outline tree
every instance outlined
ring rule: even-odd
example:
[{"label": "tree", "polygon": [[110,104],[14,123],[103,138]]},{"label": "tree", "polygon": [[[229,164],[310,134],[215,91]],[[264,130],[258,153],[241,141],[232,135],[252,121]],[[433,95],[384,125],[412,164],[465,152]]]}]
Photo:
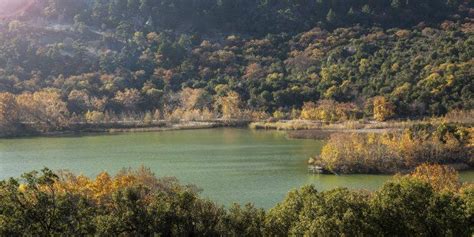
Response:
[{"label": "tree", "polygon": [[372,14],[372,10],[369,4],[365,4],[362,8],[361,11],[365,14],[369,15]]},{"label": "tree", "polygon": [[336,22],[337,18],[335,11],[332,10],[334,9],[330,9],[328,13],[327,14],[326,19],[329,23],[333,23],[332,24]]},{"label": "tree", "polygon": [[401,6],[400,0],[392,0],[391,5],[391,7],[395,9],[399,9]]},{"label": "tree", "polygon": [[99,215],[95,218],[97,222],[97,232],[101,235],[117,236],[121,235],[150,236],[156,233],[153,227],[156,223],[152,222],[162,216],[151,216],[156,213],[149,212],[144,196],[145,190],[139,187],[133,187],[120,190],[120,189],[115,192],[112,197],[111,206],[108,213]]},{"label": "tree", "polygon": [[251,63],[253,64],[249,64],[245,69],[245,73],[243,77],[246,79],[253,80],[257,80],[265,77],[265,71],[260,64],[256,63]]},{"label": "tree", "polygon": [[204,89],[200,89],[184,88],[181,92],[180,94],[180,98],[183,109],[188,110],[198,109],[202,109],[210,107],[212,98]]},{"label": "tree", "polygon": [[406,177],[386,183],[380,190],[376,192],[370,203],[371,207],[371,214],[374,221],[374,225],[378,227],[379,235],[389,236],[394,235],[411,235],[415,233],[435,233],[442,236],[450,235],[457,236],[468,236],[470,235],[466,217],[463,208],[463,203],[460,198],[452,194],[440,194],[435,192],[429,183],[408,177]]},{"label": "tree", "polygon": [[91,109],[92,105],[91,100],[87,91],[83,90],[73,90],[69,93],[68,98],[68,107],[69,111],[73,113],[82,114],[86,111],[90,109]]},{"label": "tree", "polygon": [[19,109],[14,95],[10,93],[0,93],[0,134],[11,134],[9,133],[15,132],[17,125],[18,127],[19,119]]},{"label": "tree", "polygon": [[424,164],[417,167],[411,174],[412,177],[428,183],[438,192],[442,192],[446,191],[455,192],[460,188],[461,184],[458,173],[451,167],[442,165],[434,165]]},{"label": "tree", "polygon": [[392,117],[395,113],[395,110],[394,105],[387,101],[385,97],[375,97],[373,100],[374,119],[381,122],[386,120]]},{"label": "tree", "polygon": [[360,113],[356,105],[349,103],[338,103],[334,101],[330,100],[321,100],[317,102],[319,103],[308,102],[303,105],[301,113],[301,118],[307,120],[317,120],[327,122],[344,121],[354,119],[356,119]]},{"label": "tree", "polygon": [[312,186],[306,186],[289,192],[285,199],[267,212],[250,204],[243,207],[237,204],[227,209],[200,197],[195,186],[181,186],[174,178],[157,178],[149,169],[142,167],[136,170],[125,169],[112,176],[105,172],[101,173],[94,179],[81,175],[77,176],[68,172],[55,173],[46,168],[39,172],[34,171],[23,175],[21,179],[12,178],[0,182],[0,236],[57,236],[61,235],[100,236],[356,236],[397,236],[401,234],[408,236],[420,235],[445,236],[472,236],[473,199],[474,189],[472,185],[467,185],[458,192],[437,192],[431,184],[410,175],[396,178],[385,183],[382,188],[375,192],[357,191],[341,188],[319,192]]},{"label": "tree", "polygon": [[237,92],[233,91],[229,91],[226,96],[218,98],[217,102],[221,109],[222,114],[222,118],[227,119],[237,119],[241,118],[241,113],[240,102],[241,104],[240,96]]},{"label": "tree", "polygon": [[263,236],[264,232],[265,211],[263,209],[259,209],[255,207],[251,204],[247,204],[243,207],[238,204],[235,204],[231,207],[230,207],[227,213],[222,220],[225,231],[228,235],[235,236],[253,236],[257,237],[259,236]]},{"label": "tree", "polygon": [[58,92],[53,90],[44,90],[33,93],[24,93],[18,96],[17,97],[17,103],[20,109],[20,118],[22,122],[26,122],[30,126],[41,131],[46,131],[60,129],[66,127],[68,124],[68,118],[69,112],[67,108],[66,103],[62,101]]},{"label": "tree", "polygon": [[5,236],[9,236],[30,235],[34,236],[59,235],[90,235],[94,233],[95,229],[92,220],[95,213],[89,202],[83,197],[74,194],[66,193],[61,193],[55,188],[55,184],[58,180],[58,176],[48,169],[43,169],[41,173],[35,172],[24,174],[22,182],[15,179],[0,182],[0,224],[0,235]]},{"label": "tree", "polygon": [[128,89],[128,88],[123,91],[118,91],[115,95],[114,100],[120,104],[126,110],[132,111],[136,109],[138,104],[142,99],[140,92],[136,89]]},{"label": "tree", "polygon": [[317,192],[313,186],[305,186],[305,187],[289,193],[283,202],[279,204],[268,213],[265,228],[267,236],[360,236],[369,235],[374,233],[374,229],[370,221],[368,200],[370,196],[361,192],[354,192],[341,188],[323,192]]},{"label": "tree", "polygon": [[85,118],[88,123],[96,124],[97,123],[104,122],[105,116],[106,115],[102,112],[98,111],[87,111],[85,115]]}]

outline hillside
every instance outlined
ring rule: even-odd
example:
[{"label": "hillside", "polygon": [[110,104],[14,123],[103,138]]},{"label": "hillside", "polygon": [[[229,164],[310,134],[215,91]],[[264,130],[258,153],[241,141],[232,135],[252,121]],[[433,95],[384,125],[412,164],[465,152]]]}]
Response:
[{"label": "hillside", "polygon": [[98,122],[122,116],[158,119],[187,119],[192,120],[220,118],[233,119],[245,118],[258,119],[269,117],[299,118],[303,104],[308,108],[333,103],[348,119],[372,118],[376,100],[386,114],[381,118],[410,118],[445,114],[452,110],[468,110],[474,108],[474,7],[471,1],[438,0],[434,1],[369,1],[365,0],[337,1],[322,0],[312,1],[237,1],[137,0],[91,1],[51,0],[36,2],[20,14],[2,18],[0,22],[0,111],[0,120],[5,128],[17,124],[42,124],[41,130],[62,128],[72,121]]}]

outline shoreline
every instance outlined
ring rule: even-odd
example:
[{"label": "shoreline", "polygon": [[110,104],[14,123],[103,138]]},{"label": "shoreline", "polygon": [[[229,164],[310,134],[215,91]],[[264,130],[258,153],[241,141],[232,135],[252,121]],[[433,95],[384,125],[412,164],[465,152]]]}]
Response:
[{"label": "shoreline", "polygon": [[432,124],[436,125],[445,123],[452,124],[457,124],[467,126],[474,126],[474,124],[469,122],[460,122],[447,120],[433,119],[425,119],[421,120],[393,120],[382,122],[367,120],[350,121],[340,122],[330,122],[307,120],[290,120],[268,121],[259,121],[250,123],[249,126],[254,129],[261,130],[272,130],[295,131],[322,130],[331,131],[329,130],[340,131],[349,131],[349,130],[361,132],[365,130],[372,131],[388,131],[408,128],[414,125],[425,125]]},{"label": "shoreline", "polygon": [[[445,122],[438,120],[412,120],[402,121],[394,120],[385,122],[365,121],[351,121],[335,123],[326,123],[321,121],[299,120],[258,121],[240,120],[220,120],[198,121],[184,121],[176,122],[160,120],[161,121],[155,121],[150,124],[145,124],[141,122],[130,122],[100,123],[81,123],[73,124],[61,130],[46,132],[33,131],[29,129],[24,129],[19,133],[6,135],[1,134],[0,139],[28,138],[29,137],[48,137],[77,135],[122,133],[133,132],[154,132],[184,130],[207,129],[226,127],[233,128],[242,128],[244,127],[255,130],[274,130],[287,132],[288,138],[295,139],[314,139],[319,140],[324,139],[328,139],[331,134],[336,133],[375,133],[379,134],[387,132],[395,132],[400,131],[414,125],[439,124]],[[473,126],[473,124],[467,123],[453,123],[468,126]]]},{"label": "shoreline", "polygon": [[188,130],[207,129],[227,127],[238,128],[243,127],[247,127],[250,122],[246,121],[194,121],[190,122],[178,122],[180,123],[164,122],[156,123],[148,125],[140,124],[109,124],[105,125],[97,124],[79,124],[63,130],[47,132],[36,132],[32,131],[11,135],[1,135],[0,139],[30,138],[31,137],[51,137],[72,136],[108,134],[142,132],[156,132],[169,131]]},{"label": "shoreline", "polygon": [[[313,175],[317,175],[321,174],[326,175],[345,176],[350,175],[386,175],[391,176],[400,175],[398,174],[404,175],[409,174],[415,170],[417,168],[399,170],[395,172],[390,172],[386,173],[380,172],[356,173],[337,173],[326,168],[327,167],[316,165],[317,164],[312,164],[308,162],[307,167],[308,165],[308,173],[310,173]],[[438,164],[440,165],[444,165],[450,167],[460,173],[465,172],[474,171],[474,167],[467,165],[469,164],[463,163],[458,162],[456,163],[452,163]]]}]

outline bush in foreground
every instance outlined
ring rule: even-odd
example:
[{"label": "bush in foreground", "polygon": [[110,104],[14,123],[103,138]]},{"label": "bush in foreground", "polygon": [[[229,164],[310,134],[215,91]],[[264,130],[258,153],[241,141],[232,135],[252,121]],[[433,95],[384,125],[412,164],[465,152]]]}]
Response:
[{"label": "bush in foreground", "polygon": [[[199,197],[194,187],[179,185],[175,179],[158,179],[148,170],[143,168],[136,171],[127,170],[113,177],[104,172],[95,179],[64,173],[57,174],[47,169],[25,174],[22,179],[12,179],[0,182],[0,236],[46,236],[69,235],[126,236],[286,236],[290,235],[307,236],[399,236],[425,235],[430,236],[471,236],[474,232],[473,220],[474,208],[474,186],[462,184],[456,178],[456,172],[443,167],[426,165],[411,175],[396,178],[388,182],[379,190],[373,193],[365,191],[356,191],[340,188],[319,193],[313,186],[307,186],[289,193],[284,200],[266,213],[250,204],[243,207],[236,204],[227,209],[212,202]],[[440,182],[446,177],[452,182]],[[434,179],[433,175],[442,176],[438,179]]]}]

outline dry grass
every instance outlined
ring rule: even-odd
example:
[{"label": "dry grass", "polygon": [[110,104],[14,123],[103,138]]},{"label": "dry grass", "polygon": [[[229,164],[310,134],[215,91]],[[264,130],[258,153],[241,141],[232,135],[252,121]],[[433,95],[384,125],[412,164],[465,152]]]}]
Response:
[{"label": "dry grass", "polygon": [[302,130],[319,129],[323,126],[321,122],[314,121],[300,120],[281,120],[283,121],[273,122],[254,122],[249,125],[250,128],[255,129],[276,130]]},{"label": "dry grass", "polygon": [[295,130],[377,130],[384,129],[388,130],[395,129],[402,129],[409,128],[415,125],[422,125],[433,124],[433,125],[445,123],[457,123],[468,127],[474,125],[474,110],[468,111],[454,111],[449,113],[443,117],[427,118],[420,120],[394,120],[382,122],[361,119],[361,120],[346,121],[342,122],[330,123],[320,121],[306,120],[287,120],[271,121],[253,122],[248,126],[253,129],[278,130],[286,130],[290,131]]}]

